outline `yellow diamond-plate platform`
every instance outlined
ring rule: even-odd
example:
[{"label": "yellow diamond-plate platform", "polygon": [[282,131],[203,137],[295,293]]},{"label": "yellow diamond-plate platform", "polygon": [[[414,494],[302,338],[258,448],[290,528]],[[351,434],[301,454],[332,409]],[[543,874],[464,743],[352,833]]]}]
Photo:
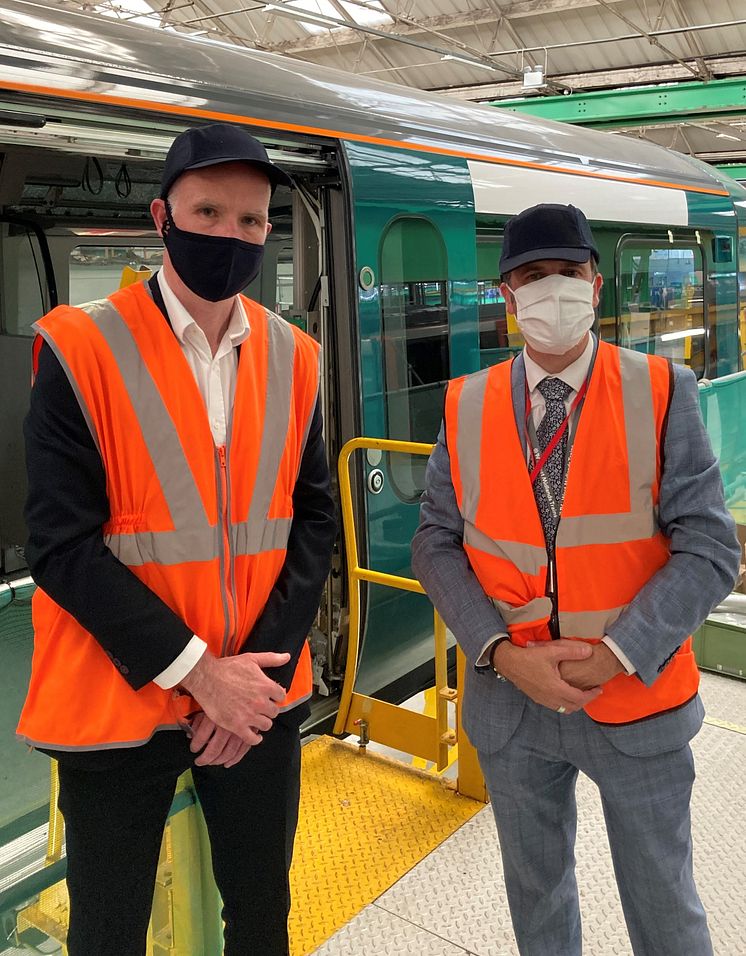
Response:
[{"label": "yellow diamond-plate platform", "polygon": [[368,904],[378,897],[483,807],[481,803],[459,796],[436,777],[375,754],[361,754],[356,746],[323,736],[303,747],[301,808],[291,876],[293,906],[290,917],[291,956],[306,956]]}]

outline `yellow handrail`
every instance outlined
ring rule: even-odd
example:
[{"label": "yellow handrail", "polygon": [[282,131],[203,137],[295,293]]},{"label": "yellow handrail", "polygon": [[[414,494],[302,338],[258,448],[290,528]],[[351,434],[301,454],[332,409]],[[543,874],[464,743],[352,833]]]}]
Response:
[{"label": "yellow handrail", "polygon": [[[349,586],[349,627],[346,668],[339,709],[334,729],[336,734],[353,733],[364,721],[366,733],[362,735],[363,739],[368,736],[395,749],[433,761],[440,771],[448,765],[448,748],[459,740],[459,791],[486,802],[486,793],[475,752],[461,731],[461,710],[457,691],[447,686],[447,648],[445,623],[434,609],[435,670],[436,710],[434,718],[412,712],[355,692],[360,645],[360,582],[364,581],[425,595],[424,587],[415,579],[386,573],[360,566],[353,508],[349,462],[353,452],[362,449],[416,455],[429,455],[434,446],[430,444],[362,437],[349,440],[341,450],[339,457],[339,481]],[[448,701],[457,703],[457,732],[448,731]],[[463,656],[459,653],[459,672],[463,675]]]}]

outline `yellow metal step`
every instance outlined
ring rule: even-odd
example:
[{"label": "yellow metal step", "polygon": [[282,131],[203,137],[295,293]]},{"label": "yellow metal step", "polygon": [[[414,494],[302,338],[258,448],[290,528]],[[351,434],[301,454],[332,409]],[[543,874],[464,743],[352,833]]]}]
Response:
[{"label": "yellow metal step", "polygon": [[378,897],[485,805],[457,794],[442,779],[373,753],[360,753],[356,745],[323,736],[303,747],[301,806],[291,877],[293,903],[290,918],[291,956],[307,956],[363,908]]}]

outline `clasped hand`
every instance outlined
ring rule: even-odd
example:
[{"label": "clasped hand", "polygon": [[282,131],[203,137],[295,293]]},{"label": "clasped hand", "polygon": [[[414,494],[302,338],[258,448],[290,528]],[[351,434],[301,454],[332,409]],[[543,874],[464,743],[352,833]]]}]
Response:
[{"label": "clasped hand", "polygon": [[191,736],[190,747],[192,752],[198,754],[194,761],[197,766],[220,765],[227,768],[236,765],[253,746],[239,736],[219,726],[203,712],[198,714],[192,719],[189,732]]},{"label": "clasped hand", "polygon": [[191,748],[194,753],[206,748],[194,762],[199,765],[218,763],[228,767],[237,763],[251,747],[261,743],[263,732],[269,731],[286,693],[285,689],[265,674],[264,669],[280,667],[289,661],[290,654],[272,652],[248,653],[226,658],[217,658],[207,650],[197,664],[181,684],[202,707],[205,712],[193,720]]},{"label": "clasped hand", "polygon": [[602,693],[602,685],[623,670],[622,665],[606,644],[592,645],[579,641],[561,639],[556,641],[534,642],[523,649],[506,641],[499,645],[495,652],[495,664],[499,671],[532,700],[555,711],[564,707],[563,713],[573,713],[583,708]]}]

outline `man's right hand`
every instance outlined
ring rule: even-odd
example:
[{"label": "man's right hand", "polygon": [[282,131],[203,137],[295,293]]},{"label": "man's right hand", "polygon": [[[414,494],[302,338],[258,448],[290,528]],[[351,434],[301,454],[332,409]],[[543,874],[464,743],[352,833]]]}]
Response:
[{"label": "man's right hand", "polygon": [[583,642],[562,639],[538,643],[530,647],[521,647],[504,640],[495,650],[493,661],[495,668],[506,678],[533,701],[555,711],[562,707],[567,714],[580,710],[602,693],[600,686],[585,691],[574,687],[562,679],[559,669],[561,662],[569,660],[581,660],[592,655],[592,646]]},{"label": "man's right hand", "polygon": [[261,731],[268,731],[279,711],[279,706],[287,692],[264,673],[264,669],[281,667],[291,659],[289,653],[247,653],[224,658],[217,658],[206,650],[200,660],[181,683],[188,692],[202,707],[205,713],[215,724],[235,734],[252,746],[262,742]]}]

